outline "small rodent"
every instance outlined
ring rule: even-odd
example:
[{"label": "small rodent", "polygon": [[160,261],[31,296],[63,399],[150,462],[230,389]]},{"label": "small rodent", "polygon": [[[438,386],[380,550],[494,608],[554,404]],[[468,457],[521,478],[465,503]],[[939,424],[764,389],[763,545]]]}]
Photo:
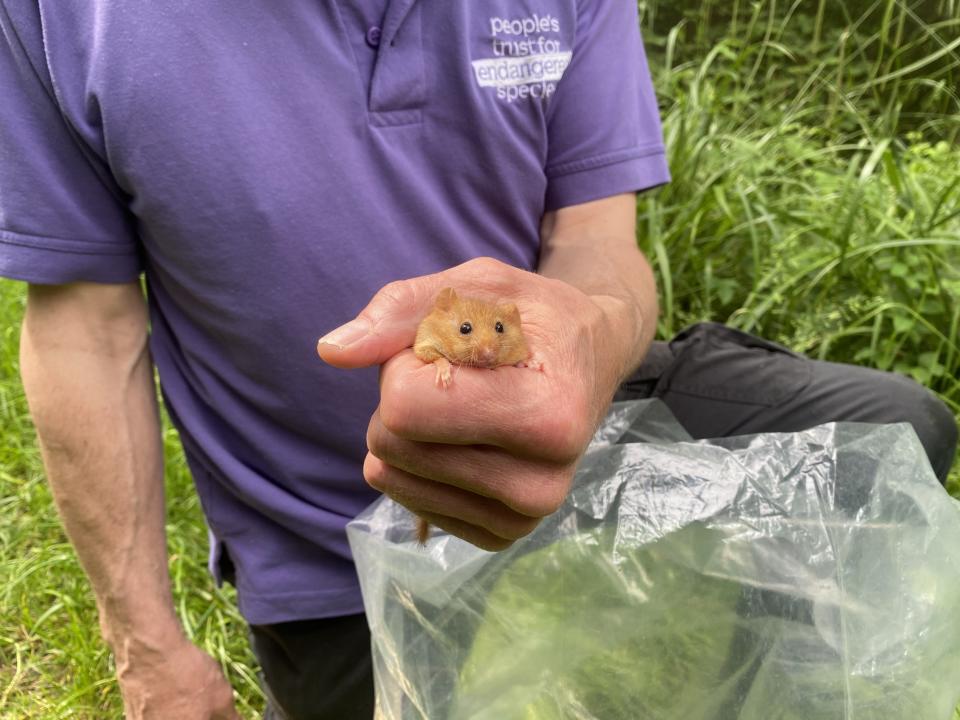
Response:
[{"label": "small rodent", "polygon": [[418,359],[436,366],[436,384],[445,389],[452,383],[451,364],[472,366],[492,369],[504,365],[522,365],[531,356],[522,332],[519,310],[514,304],[496,304],[474,298],[459,297],[452,287],[441,290],[430,313],[419,324],[413,350]]},{"label": "small rodent", "polygon": [[[436,384],[445,390],[452,382],[451,365],[465,365],[492,369],[506,365],[543,367],[538,363],[534,363],[522,332],[519,310],[513,303],[497,304],[478,299],[458,296],[452,287],[441,290],[430,313],[419,324],[413,349],[417,358],[427,363],[434,363],[436,370]],[[417,541],[423,546],[429,536],[429,523],[419,518],[417,529]]]}]

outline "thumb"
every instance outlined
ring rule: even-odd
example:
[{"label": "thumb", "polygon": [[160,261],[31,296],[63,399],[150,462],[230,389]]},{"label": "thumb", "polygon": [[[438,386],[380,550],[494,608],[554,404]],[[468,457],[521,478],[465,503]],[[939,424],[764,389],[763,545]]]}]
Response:
[{"label": "thumb", "polygon": [[437,275],[428,275],[389,284],[380,289],[356,318],[326,334],[318,341],[317,352],[324,361],[333,366],[341,368],[359,368],[382,364],[401,351],[413,345],[419,321],[430,311],[441,282]]}]

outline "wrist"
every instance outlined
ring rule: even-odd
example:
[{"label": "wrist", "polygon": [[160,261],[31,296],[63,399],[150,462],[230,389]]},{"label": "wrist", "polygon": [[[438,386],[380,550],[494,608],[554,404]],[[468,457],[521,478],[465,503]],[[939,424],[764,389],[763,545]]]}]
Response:
[{"label": "wrist", "polygon": [[153,608],[145,605],[137,608],[120,611],[116,608],[106,611],[101,607],[100,614],[100,623],[101,633],[105,641],[117,657],[119,665],[121,658],[131,654],[136,655],[164,654],[186,640],[185,633],[171,605]]},{"label": "wrist", "polygon": [[639,365],[647,351],[655,329],[647,319],[637,303],[611,295],[591,295],[590,299],[600,311],[599,323],[595,335],[595,345],[599,357],[604,358],[604,364],[609,371],[613,391]]}]

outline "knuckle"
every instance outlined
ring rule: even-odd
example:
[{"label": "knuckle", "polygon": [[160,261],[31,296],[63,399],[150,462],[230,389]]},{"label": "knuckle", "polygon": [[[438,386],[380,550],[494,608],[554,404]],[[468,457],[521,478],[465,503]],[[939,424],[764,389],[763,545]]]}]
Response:
[{"label": "knuckle", "polygon": [[562,506],[566,499],[567,493],[569,486],[569,482],[562,482],[558,477],[556,481],[547,486],[541,499],[542,504],[540,508],[543,517],[554,513]]},{"label": "knuckle", "polygon": [[512,543],[528,535],[539,525],[541,518],[537,517],[519,517],[500,530],[497,534]]},{"label": "knuckle", "polygon": [[[382,403],[380,413],[380,419],[384,429],[389,432],[395,434],[399,434],[403,426],[402,413],[395,403]],[[380,439],[375,437],[375,441]]]},{"label": "knuckle", "polygon": [[553,492],[545,500],[544,508],[546,511],[546,515],[552,514],[560,508],[566,500],[570,483],[563,485],[558,485],[552,488]]},{"label": "knuckle", "polygon": [[393,281],[382,287],[376,296],[382,303],[388,306],[399,307],[406,307],[416,299],[414,286],[409,282],[401,280]]},{"label": "knuckle", "polygon": [[557,477],[553,481],[546,484],[540,491],[536,500],[536,505],[530,508],[533,512],[531,513],[537,520],[550,515],[557,511],[565,501],[569,484],[568,482],[563,482],[561,478]]},{"label": "knuckle", "polygon": [[484,256],[470,260],[467,264],[474,270],[483,273],[490,273],[500,271],[505,265],[505,264],[491,257]]},{"label": "knuckle", "polygon": [[562,464],[554,466],[542,466],[538,471],[537,475],[528,479],[522,485],[525,494],[508,505],[518,516],[515,524],[522,536],[531,532],[542,519],[556,511],[565,501],[572,479],[573,473],[571,465]]},{"label": "knuckle", "polygon": [[477,546],[484,550],[492,552],[500,552],[509,548],[513,544],[514,540],[510,540],[502,538],[489,538],[476,542]]},{"label": "knuckle", "polygon": [[368,485],[379,492],[385,492],[388,486],[388,466],[373,454],[368,452],[363,464],[363,476]]},{"label": "knuckle", "polygon": [[398,437],[389,431],[382,422],[378,414],[374,416],[368,426],[367,435],[367,450],[381,462],[391,466],[403,466],[397,462],[401,456],[398,449],[403,446]]},{"label": "knuckle", "polygon": [[540,415],[537,420],[537,426],[534,431],[545,457],[560,463],[573,463],[577,461],[589,442],[590,434],[585,411],[580,409],[576,402],[571,402]]},{"label": "knuckle", "polygon": [[517,274],[525,272],[494,258],[485,256],[469,260],[462,265],[462,277],[475,283],[480,287],[484,287],[491,291],[504,291],[514,287]]},{"label": "knuckle", "polygon": [[417,291],[414,283],[402,280],[397,280],[384,285],[374,296],[364,309],[358,315],[369,322],[375,333],[377,325],[380,320],[405,311],[417,302]]},{"label": "knuckle", "polygon": [[403,436],[408,428],[412,406],[406,399],[406,391],[404,382],[395,374],[385,374],[381,388],[381,400],[378,412],[381,425],[384,430],[398,436]]},{"label": "knuckle", "polygon": [[365,438],[367,449],[374,454],[381,444],[381,425],[379,409],[371,418],[368,424]]}]

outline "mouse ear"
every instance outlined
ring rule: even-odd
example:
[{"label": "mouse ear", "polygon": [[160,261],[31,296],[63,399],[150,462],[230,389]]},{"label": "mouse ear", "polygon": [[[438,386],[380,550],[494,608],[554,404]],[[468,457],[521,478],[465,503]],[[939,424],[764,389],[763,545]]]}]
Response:
[{"label": "mouse ear", "polygon": [[504,317],[514,323],[519,324],[520,320],[519,310],[514,303],[507,303],[499,306],[500,311]]},{"label": "mouse ear", "polygon": [[452,308],[457,299],[457,295],[452,287],[442,288],[437,297],[434,306],[442,310],[448,310]]}]

